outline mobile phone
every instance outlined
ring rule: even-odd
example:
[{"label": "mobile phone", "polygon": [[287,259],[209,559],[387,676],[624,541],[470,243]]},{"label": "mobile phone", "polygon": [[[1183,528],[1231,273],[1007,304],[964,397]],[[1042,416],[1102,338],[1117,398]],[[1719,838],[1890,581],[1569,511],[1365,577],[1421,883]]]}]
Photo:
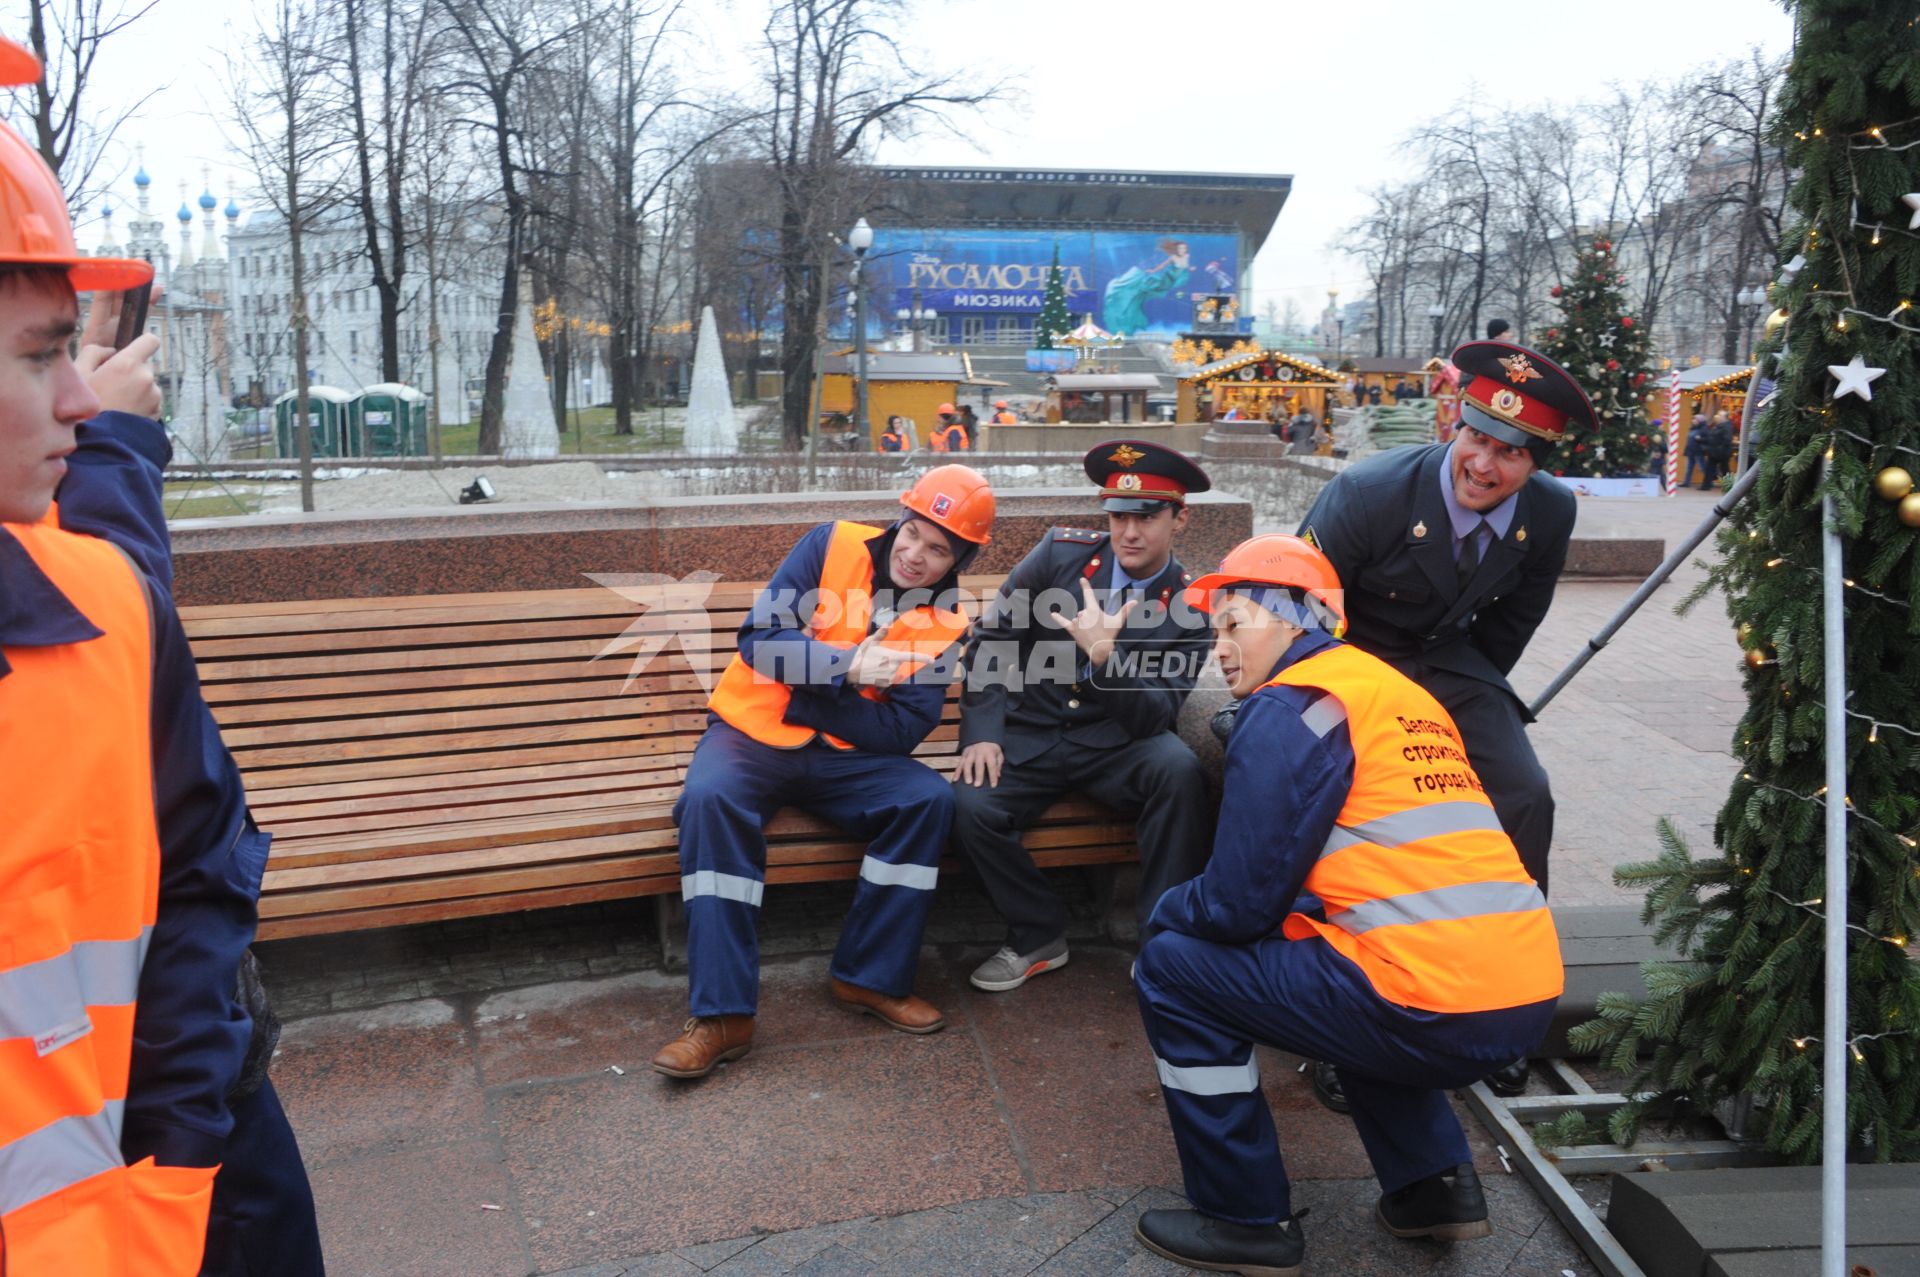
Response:
[{"label": "mobile phone", "polygon": [[122,293],[118,326],[114,343],[114,350],[123,350],[145,331],[153,282],[149,281]]}]

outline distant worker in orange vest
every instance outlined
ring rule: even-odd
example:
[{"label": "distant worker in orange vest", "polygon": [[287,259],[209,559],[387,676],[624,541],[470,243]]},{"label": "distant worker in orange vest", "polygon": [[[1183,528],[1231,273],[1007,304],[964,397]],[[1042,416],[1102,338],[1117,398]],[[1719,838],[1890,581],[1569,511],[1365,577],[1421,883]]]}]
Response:
[{"label": "distant worker in orange vest", "polygon": [[[111,543],[62,529],[53,503],[80,425],[102,407],[68,350],[77,328],[77,292],[124,292],[152,281],[151,263],[80,254],[57,178],[18,132],[0,125],[0,594],[0,760],[8,796],[0,846],[0,1272],[19,1277],[190,1277],[201,1270],[216,1171],[234,1125],[227,1098],[241,1075],[252,1025],[235,996],[266,850],[206,712],[188,643],[166,593]],[[0,84],[33,84],[41,68],[23,47],[0,39]],[[144,362],[154,347],[137,339],[122,357]]]},{"label": "distant worker in orange vest", "polygon": [[673,1078],[697,1078],[749,1052],[758,998],[757,924],[768,859],[764,823],[783,806],[796,806],[870,842],[830,971],[833,999],[905,1033],[927,1034],[945,1027],[943,1013],[913,992],[921,941],[953,815],[952,788],[942,776],[910,756],[939,722],[968,622],[956,597],[958,575],[989,541],[996,500],[985,478],[963,465],[943,465],[926,472],[902,498],[903,515],[885,529],[848,522],[825,523],[803,536],[773,575],[741,626],[737,651],[710,697],[708,727],[695,750],[676,809],[688,941],[690,1018],[682,1034],[655,1055],[653,1069]]},{"label": "distant worker in orange vest", "polygon": [[1339,579],[1327,557],[1304,539],[1278,533],[1249,539],[1187,590],[1186,601],[1212,613],[1216,657],[1238,707],[1227,740],[1221,813],[1205,871],[1162,896],[1134,973],[1137,995],[1182,1165],[1186,1195],[1195,1211],[1149,1210],[1135,1229],[1145,1246],[1180,1263],[1219,1271],[1297,1273],[1305,1247],[1254,1055],[1256,1042],[1335,1064],[1381,1190],[1375,1221],[1392,1236],[1452,1241],[1490,1235],[1487,1205],[1445,1088],[1465,1087],[1542,1039],[1563,986],[1563,967],[1552,916],[1476,776],[1452,719],[1433,696],[1383,661],[1341,641],[1346,609]]},{"label": "distant worker in orange vest", "polygon": [[941,422],[930,435],[930,447],[937,452],[953,452],[969,450],[971,446],[962,420],[951,403],[942,403],[937,410]]},{"label": "distant worker in orange vest", "polygon": [[879,451],[891,453],[902,453],[910,450],[907,437],[904,431],[902,419],[898,414],[889,416],[878,439]]},{"label": "distant worker in orange vest", "polygon": [[994,405],[996,412],[991,420],[992,424],[1003,425],[1012,425],[1017,423],[1017,416],[1010,410],[1007,400],[997,400]]}]

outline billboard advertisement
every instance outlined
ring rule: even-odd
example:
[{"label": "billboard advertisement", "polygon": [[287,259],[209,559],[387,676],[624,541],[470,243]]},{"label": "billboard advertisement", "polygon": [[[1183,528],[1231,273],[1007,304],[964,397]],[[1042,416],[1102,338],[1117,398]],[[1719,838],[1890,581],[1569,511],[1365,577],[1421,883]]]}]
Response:
[{"label": "billboard advertisement", "polygon": [[1229,233],[902,229],[878,228],[865,267],[880,303],[898,311],[918,306],[944,314],[1037,316],[1042,308],[1048,271],[1057,245],[1068,309],[1076,326],[1090,314],[1100,327],[1117,334],[1173,335],[1193,327],[1195,299],[1238,292],[1238,237]]}]

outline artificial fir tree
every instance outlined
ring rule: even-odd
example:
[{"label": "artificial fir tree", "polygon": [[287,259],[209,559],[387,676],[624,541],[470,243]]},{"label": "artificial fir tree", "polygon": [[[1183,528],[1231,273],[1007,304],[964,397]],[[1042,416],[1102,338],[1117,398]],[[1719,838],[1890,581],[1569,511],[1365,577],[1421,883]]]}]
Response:
[{"label": "artificial fir tree", "polygon": [[1067,306],[1063,273],[1060,263],[1057,242],[1053,249],[1051,264],[1047,276],[1041,312],[1036,322],[1035,349],[1056,349],[1056,338],[1068,334],[1073,328]]},{"label": "artificial fir tree", "polygon": [[[1919,313],[1908,303],[1920,290],[1920,47],[1911,0],[1801,0],[1794,57],[1774,128],[1796,177],[1776,301],[1788,317],[1761,353],[1778,359],[1779,391],[1758,418],[1760,478],[1720,536],[1721,557],[1706,587],[1723,589],[1745,658],[1749,705],[1733,744],[1744,765],[1715,824],[1721,857],[1695,860],[1669,827],[1660,859],[1616,871],[1617,881],[1648,887],[1647,913],[1690,961],[1648,967],[1651,1000],[1642,1008],[1612,997],[1579,1036],[1630,1069],[1643,1042],[1654,1048],[1632,1084],[1706,1105],[1743,1092],[1752,1095],[1767,1144],[1793,1161],[1820,1157],[1825,803],[1847,804],[1847,1145],[1859,1155],[1884,1160],[1920,1159],[1920,973],[1909,948],[1920,926],[1920,595],[1920,404]],[[1822,494],[1832,494],[1844,549],[1846,720],[1829,724],[1823,711]],[[1847,793],[1826,793],[1823,754],[1827,731],[1845,732]],[[1641,1115],[1625,1111],[1617,1135]]]},{"label": "artificial fir tree", "polygon": [[1627,280],[1620,272],[1611,241],[1600,237],[1581,252],[1568,281],[1551,289],[1563,312],[1558,324],[1547,329],[1541,350],[1574,377],[1593,401],[1600,424],[1598,433],[1569,433],[1559,446],[1547,468],[1560,474],[1601,477],[1613,473],[1644,474],[1650,457],[1650,439],[1642,405],[1648,362],[1647,337],[1639,319],[1629,312],[1622,290]]}]

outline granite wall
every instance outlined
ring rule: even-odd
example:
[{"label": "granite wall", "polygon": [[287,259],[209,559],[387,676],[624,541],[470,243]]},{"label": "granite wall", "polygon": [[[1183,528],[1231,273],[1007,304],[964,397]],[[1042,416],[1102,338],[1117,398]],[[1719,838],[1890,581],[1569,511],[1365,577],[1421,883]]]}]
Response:
[{"label": "granite wall", "polygon": [[[337,598],[466,593],[586,586],[588,573],[659,573],[676,577],[706,569],[727,580],[764,580],[805,530],[830,518],[883,523],[900,511],[898,491],[675,498],[644,503],[486,506],[182,521],[173,528],[177,601],[184,606]],[[1094,492],[1079,489],[1018,491],[1001,495],[992,543],[971,570],[983,573],[1008,572],[1050,526],[1105,527]],[[1230,547],[1252,534],[1252,506],[1242,498],[1209,492],[1192,498],[1189,525],[1176,543],[1176,554],[1196,572],[1216,565]]]}]

